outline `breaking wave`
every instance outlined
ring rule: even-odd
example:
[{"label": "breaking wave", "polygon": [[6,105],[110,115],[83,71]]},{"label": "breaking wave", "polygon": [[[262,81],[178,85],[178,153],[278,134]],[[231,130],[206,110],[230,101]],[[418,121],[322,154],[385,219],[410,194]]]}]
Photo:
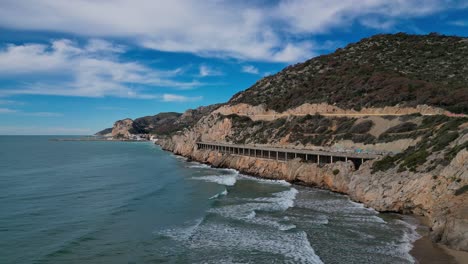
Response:
[{"label": "breaking wave", "polygon": [[235,175],[212,175],[210,176],[192,177],[192,179],[197,180],[201,180],[209,182],[217,183],[221,185],[230,186],[234,186],[237,180],[237,176]]}]

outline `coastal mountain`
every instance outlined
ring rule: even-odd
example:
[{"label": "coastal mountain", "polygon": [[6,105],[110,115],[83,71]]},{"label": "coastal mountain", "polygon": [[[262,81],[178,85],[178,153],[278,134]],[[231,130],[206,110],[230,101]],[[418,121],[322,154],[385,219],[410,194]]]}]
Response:
[{"label": "coastal mountain", "polygon": [[94,134],[97,136],[110,136],[112,132],[113,128],[108,128],[104,129]]},{"label": "coastal mountain", "polygon": [[349,45],[331,54],[320,56],[298,64],[288,67],[279,73],[262,79],[248,89],[237,94],[228,103],[232,105],[242,103],[253,105],[264,104],[267,108],[280,112],[296,107],[305,103],[326,103],[335,105],[342,108],[358,110],[365,107],[404,106],[415,106],[424,104],[443,108],[455,113],[468,113],[468,38],[457,37],[432,34],[424,36],[400,33],[392,35],[377,35]]},{"label": "coastal mountain", "polygon": [[[189,110],[183,114],[165,113],[133,120],[127,119],[116,122],[111,134],[126,137],[131,134],[142,133],[154,134],[163,149],[218,167],[229,167],[251,175],[274,179],[280,179],[348,194],[352,199],[382,212],[408,213],[424,216],[430,225],[432,239],[455,249],[468,251],[468,116],[468,38],[437,35],[409,35],[400,33],[392,35],[377,35],[347,46],[331,54],[320,56],[286,68],[277,74],[263,78],[247,90],[237,93],[226,103]],[[198,149],[197,142],[232,144],[270,148],[295,149],[336,153],[362,153],[378,157],[357,166],[348,160],[324,164],[312,163],[298,157],[282,161],[219,152],[211,149]]]},{"label": "coastal mountain", "polygon": [[170,135],[177,132],[191,127],[199,121],[204,116],[210,113],[215,109],[221,105],[216,104],[215,105],[203,106],[196,109],[190,109],[186,111],[183,114],[174,112],[165,112],[150,116],[141,117],[134,120],[128,118],[126,119],[116,121],[112,129],[112,136],[122,138],[128,137],[133,134],[143,134],[166,135]]}]

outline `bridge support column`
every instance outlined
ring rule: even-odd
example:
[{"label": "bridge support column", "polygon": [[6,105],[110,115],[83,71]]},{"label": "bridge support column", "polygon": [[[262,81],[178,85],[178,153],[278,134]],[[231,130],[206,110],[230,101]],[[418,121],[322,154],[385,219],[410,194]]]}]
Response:
[{"label": "bridge support column", "polygon": [[320,165],[320,156],[321,155],[317,154],[317,164]]}]

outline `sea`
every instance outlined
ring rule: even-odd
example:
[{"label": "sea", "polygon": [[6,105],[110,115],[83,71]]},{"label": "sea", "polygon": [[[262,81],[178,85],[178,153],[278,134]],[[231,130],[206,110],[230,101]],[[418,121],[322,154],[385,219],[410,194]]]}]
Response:
[{"label": "sea", "polygon": [[258,263],[415,263],[409,252],[418,236],[415,225],[411,219],[395,214],[382,214],[350,200],[347,196],[320,189],[293,185],[286,182],[255,178],[231,169],[217,169],[176,156],[149,142],[57,141],[58,136],[0,136],[0,263]]}]

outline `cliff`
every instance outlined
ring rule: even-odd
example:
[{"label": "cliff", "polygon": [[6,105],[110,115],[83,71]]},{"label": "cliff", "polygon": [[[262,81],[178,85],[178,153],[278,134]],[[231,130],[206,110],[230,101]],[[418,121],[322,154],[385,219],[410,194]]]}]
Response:
[{"label": "cliff", "polygon": [[[165,149],[200,162],[211,164],[218,167],[234,168],[245,174],[274,179],[282,179],[291,182],[324,188],[334,191],[347,194],[353,199],[379,211],[390,212],[408,213],[425,216],[429,221],[432,229],[431,236],[433,241],[445,244],[455,249],[468,251],[468,194],[467,190],[468,182],[468,152],[466,148],[462,149],[445,165],[439,164],[434,168],[432,162],[440,157],[441,153],[433,153],[424,164],[418,165],[417,169],[400,169],[401,164],[391,166],[385,170],[376,170],[374,165],[380,161],[369,161],[365,163],[356,171],[352,163],[339,162],[322,166],[316,164],[303,162],[298,159],[286,162],[235,155],[223,154],[212,151],[196,149],[195,142],[200,140],[213,141],[224,141],[227,135],[232,132],[232,127],[229,121],[217,121],[213,116],[209,116],[199,122],[193,129],[168,137],[161,138],[158,143]],[[450,145],[455,146],[466,145],[468,137],[466,133]]]},{"label": "cliff", "polygon": [[204,116],[210,113],[221,105],[216,103],[215,105],[203,106],[196,109],[188,109],[183,114],[174,112],[165,112],[150,116],[141,117],[134,120],[128,118],[126,119],[116,121],[113,126],[112,131],[112,136],[115,137],[128,138],[133,134],[169,135],[191,127],[195,124]]},{"label": "cliff", "polygon": [[[348,194],[351,198],[377,210],[422,215],[430,221],[432,239],[456,249],[468,251],[468,116],[468,39],[436,35],[416,36],[396,34],[375,36],[350,45],[331,54],[317,57],[303,63],[291,66],[276,74],[262,79],[248,89],[235,95],[225,104],[190,110],[168,122],[156,123],[151,128],[147,123],[139,122],[141,131],[153,133],[158,137],[158,143],[165,149],[192,159],[219,167],[229,167],[251,175],[286,180]],[[196,148],[197,141],[333,151],[366,152],[382,155],[379,159],[366,162],[356,170],[351,162],[341,162],[320,166],[297,159],[284,162],[220,153]],[[124,132],[135,126],[126,121],[115,125],[113,130]]]}]

